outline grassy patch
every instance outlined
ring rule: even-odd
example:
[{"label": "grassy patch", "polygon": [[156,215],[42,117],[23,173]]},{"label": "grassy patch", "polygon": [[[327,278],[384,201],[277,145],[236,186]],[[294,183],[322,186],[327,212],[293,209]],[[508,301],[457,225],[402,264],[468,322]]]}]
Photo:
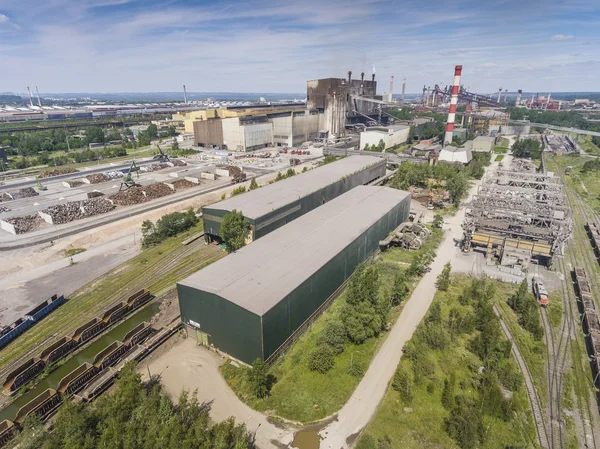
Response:
[{"label": "grassy patch", "polygon": [[[469,350],[474,334],[463,334],[455,336],[445,350],[432,350],[429,346],[425,346],[428,360],[433,367],[424,381],[415,377],[412,389],[413,399],[408,404],[394,388],[388,387],[385,397],[375,415],[361,436],[359,447],[367,440],[376,441],[389,441],[389,447],[398,448],[458,448],[458,444],[446,431],[445,421],[451,413],[442,404],[442,392],[444,388],[444,380],[454,375],[456,382],[455,393],[460,392],[469,397],[477,398],[475,378],[482,362]],[[535,433],[525,390],[522,385],[513,391],[512,402],[515,407],[514,415],[508,422],[496,417],[484,415],[485,439],[483,444],[476,446],[481,448],[536,447]],[[434,301],[441,305],[442,319],[447,321],[451,309],[472,310],[472,306],[462,304],[459,300],[465,288],[471,281],[469,277],[464,275],[455,275],[451,286],[447,292],[437,291]],[[515,289],[513,285],[492,281],[496,287],[495,298],[498,302],[504,301]],[[407,357],[403,357],[399,366],[412,373],[414,361]],[[508,363],[515,363],[511,358]],[[416,333],[412,340],[418,338]]]},{"label": "grassy patch", "polygon": [[65,258],[66,257],[70,257],[84,252],[87,250],[84,248],[71,248],[64,251]]},{"label": "grassy patch", "polygon": [[[240,398],[254,409],[288,419],[308,423],[313,422],[331,415],[338,411],[349,398],[362,377],[350,374],[350,366],[358,365],[363,373],[367,370],[372,359],[387,336],[385,332],[376,338],[371,338],[361,345],[346,343],[344,351],[335,357],[334,367],[324,375],[308,369],[308,356],[317,346],[317,342],[329,321],[340,321],[340,317],[346,298],[345,290],[291,348],[271,366],[270,372],[277,380],[267,398],[258,399],[252,394],[247,378],[247,368],[243,367],[237,368],[228,363],[222,366],[221,371],[228,384]],[[406,269],[414,254],[428,251],[437,247],[443,235],[442,230],[437,229],[419,252],[413,252],[397,248],[393,248],[381,254],[371,263],[378,267],[380,290],[384,295],[391,290],[394,277],[397,271]],[[388,328],[394,324],[402,309],[401,305],[391,310]]]},{"label": "grassy patch", "polygon": [[496,146],[494,150],[495,153],[500,154],[505,154],[507,151],[507,149],[499,146]]},{"label": "grassy patch", "polygon": [[508,148],[510,143],[509,139],[504,137],[503,137],[499,139],[498,146],[504,148]]},{"label": "grassy patch", "polygon": [[592,140],[592,136],[583,135],[576,139],[574,138],[582,149],[587,153],[594,155],[600,155],[600,147],[594,144]]},{"label": "grassy patch", "polygon": [[504,156],[503,154],[499,154],[501,155],[497,155],[495,159],[496,162],[499,162],[503,160]]},{"label": "grassy patch", "polygon": [[176,237],[171,238],[159,245],[145,251],[86,285],[70,296],[69,301],[0,351],[0,369],[31,351],[33,355],[37,354],[56,337],[71,333],[75,328],[101,313],[104,309],[117,300],[122,299],[143,288],[148,289],[153,295],[173,286],[175,282],[186,277],[201,268],[223,257],[225,253],[215,246],[198,246],[195,251],[185,252],[190,248],[181,244],[183,240],[202,230],[202,225],[200,224]]},{"label": "grassy patch", "polygon": [[600,178],[599,173],[592,171],[585,173],[582,172],[582,167],[585,162],[594,159],[590,157],[570,155],[571,156],[554,156],[547,159],[549,163],[549,169],[554,170],[558,169],[564,173],[567,166],[572,166],[571,174],[564,177],[565,183],[572,189],[588,204],[598,212],[600,212]]}]

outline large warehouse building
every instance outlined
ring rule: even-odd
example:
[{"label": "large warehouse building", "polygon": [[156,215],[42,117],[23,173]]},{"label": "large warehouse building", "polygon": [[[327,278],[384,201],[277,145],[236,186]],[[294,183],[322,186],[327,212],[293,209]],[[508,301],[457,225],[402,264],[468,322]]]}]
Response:
[{"label": "large warehouse building", "polygon": [[225,214],[234,210],[241,211],[251,224],[250,240],[255,240],[344,193],[358,186],[363,185],[385,175],[386,163],[382,158],[367,156],[351,156],[309,171],[214,204],[203,208],[204,231],[209,235],[219,236],[221,222]]},{"label": "large warehouse building", "polygon": [[408,217],[410,208],[410,193],[386,187],[359,186],[277,230],[194,274],[177,284],[182,321],[194,330],[199,341],[208,346],[213,346],[234,358],[250,364],[257,358],[268,360],[276,357],[296,335],[304,330],[310,319],[348,278],[358,264],[363,262],[377,250],[379,242]]}]

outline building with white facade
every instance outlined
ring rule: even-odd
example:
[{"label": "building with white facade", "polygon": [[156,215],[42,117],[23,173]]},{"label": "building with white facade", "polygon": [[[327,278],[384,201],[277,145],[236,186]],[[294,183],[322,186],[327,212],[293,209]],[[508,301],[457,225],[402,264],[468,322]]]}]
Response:
[{"label": "building with white facade", "polygon": [[410,126],[404,125],[396,125],[370,127],[368,128],[360,134],[360,149],[363,150],[367,144],[370,147],[379,145],[379,144],[382,139],[385,144],[385,150],[404,143],[408,140],[410,130]]},{"label": "building with white facade", "polygon": [[445,146],[441,151],[438,158],[438,161],[442,162],[448,162],[452,163],[459,162],[466,165],[472,160],[472,154],[471,150],[468,146],[464,148],[457,148],[453,146]]},{"label": "building with white facade", "polygon": [[485,152],[489,153],[493,151],[495,146],[496,141],[496,137],[486,136],[477,136],[472,142],[472,151],[479,152]]}]

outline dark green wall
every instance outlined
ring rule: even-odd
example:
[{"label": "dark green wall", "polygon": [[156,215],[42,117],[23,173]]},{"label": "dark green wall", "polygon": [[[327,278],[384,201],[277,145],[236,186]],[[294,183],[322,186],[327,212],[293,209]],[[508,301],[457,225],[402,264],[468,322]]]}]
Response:
[{"label": "dark green wall", "polygon": [[389,212],[376,223],[325,265],[263,316],[263,329],[264,355],[265,359],[269,358],[337,289],[341,285],[348,279],[358,264],[363,262],[375,252],[378,248],[379,241],[383,239],[395,228],[408,219],[410,207],[410,197],[405,200]]},{"label": "dark green wall", "polygon": [[[253,229],[253,240],[257,239],[288,223],[310,211],[358,186],[363,185],[375,179],[385,175],[386,163],[383,159],[381,162],[358,172],[351,174],[324,188],[318,190],[294,202],[258,218],[254,221],[250,219]],[[222,217],[229,211],[213,209],[209,206],[202,209],[205,232],[212,235],[219,235],[220,227],[220,222],[213,220],[209,216]]]},{"label": "dark green wall", "polygon": [[261,318],[254,314],[214,294],[195,289],[184,285],[177,284],[182,323],[189,324],[190,319],[200,324],[200,330],[210,335],[209,342],[222,351],[250,365],[256,358],[262,358],[261,325]]}]

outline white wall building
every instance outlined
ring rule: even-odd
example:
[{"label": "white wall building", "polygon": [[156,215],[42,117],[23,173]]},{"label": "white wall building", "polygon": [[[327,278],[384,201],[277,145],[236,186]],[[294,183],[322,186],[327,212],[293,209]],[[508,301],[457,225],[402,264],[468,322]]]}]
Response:
[{"label": "white wall building", "polygon": [[406,125],[398,125],[394,125],[371,127],[368,128],[360,134],[360,150],[364,149],[366,145],[373,146],[373,145],[377,146],[382,139],[384,141],[386,149],[402,144],[406,142],[410,131],[410,127]]},{"label": "white wall building", "polygon": [[470,147],[461,148],[457,148],[453,146],[445,146],[441,151],[439,155],[438,161],[451,162],[449,163],[459,162],[466,165],[472,160],[472,153]]},{"label": "white wall building", "polygon": [[260,117],[238,117],[223,119],[222,124],[223,140],[227,147],[231,151],[250,151],[266,147],[273,144],[273,125],[267,120],[265,115]]},{"label": "white wall building", "polygon": [[479,152],[486,152],[491,153],[494,149],[496,140],[495,137],[483,136],[477,136],[472,142],[472,151]]}]

